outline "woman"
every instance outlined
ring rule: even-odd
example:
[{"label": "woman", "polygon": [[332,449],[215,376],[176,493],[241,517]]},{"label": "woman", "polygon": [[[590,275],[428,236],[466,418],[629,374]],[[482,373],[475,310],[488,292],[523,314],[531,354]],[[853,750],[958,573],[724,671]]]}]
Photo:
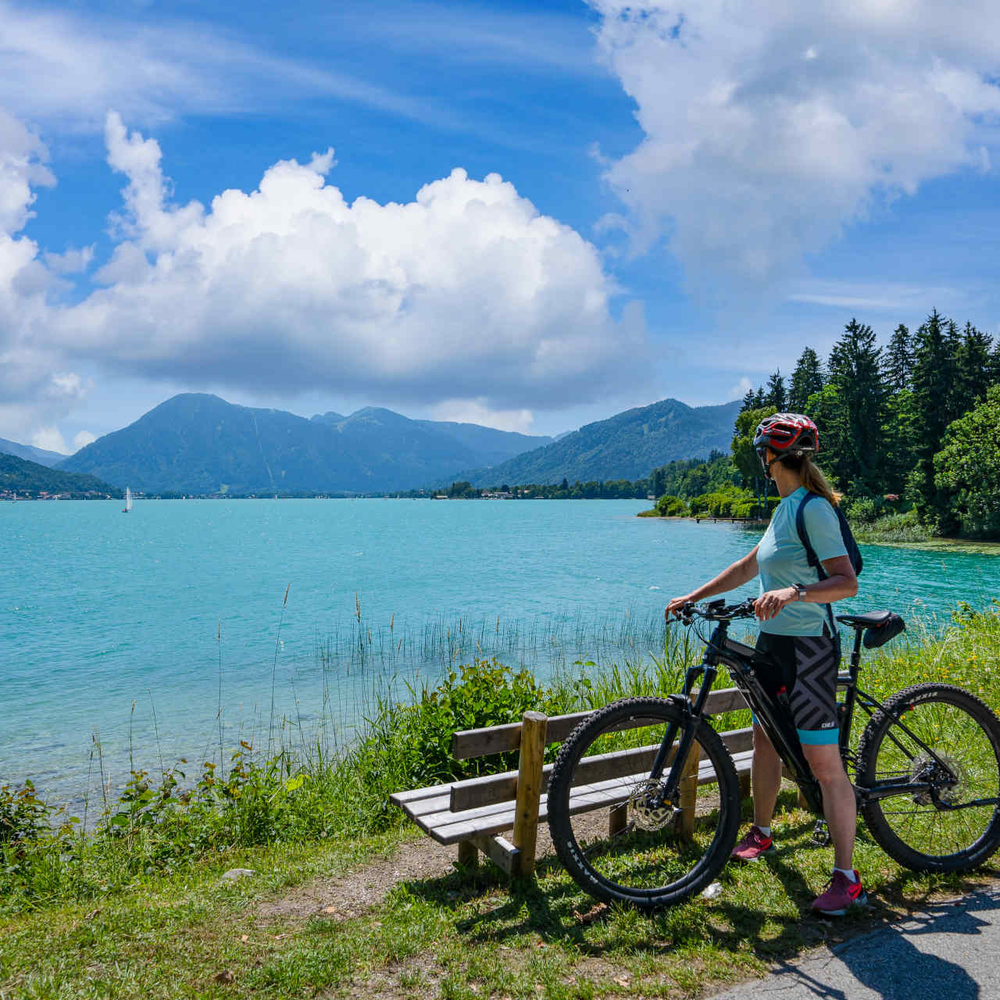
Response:
[{"label": "woman", "polygon": [[[762,678],[776,691],[784,685],[804,753],[822,790],[825,816],[834,846],[835,862],[830,883],[811,906],[823,915],[843,915],[852,904],[866,905],[867,899],[852,861],[856,824],[856,797],[841,761],[838,743],[836,684],[840,655],[829,604],[857,593],[857,578],[845,548],[836,511],[837,497],[810,457],[818,451],[818,431],[813,421],[803,415],[778,413],[760,422],[753,443],[768,478],[773,479],[782,498],[759,545],[699,589],[670,601],[665,612],[668,619],[687,602],[696,602],[732,590],[760,575],[761,593],[754,605],[761,629],[756,648],[767,652],[779,668],[774,677]],[[781,761],[761,727],[754,719],[752,777],[754,824],[731,853],[736,860],[753,862],[774,852],[771,822],[781,778]],[[808,538],[827,575],[824,580],[810,564],[796,528],[796,511],[808,491],[819,495],[805,506],[804,520]]]}]

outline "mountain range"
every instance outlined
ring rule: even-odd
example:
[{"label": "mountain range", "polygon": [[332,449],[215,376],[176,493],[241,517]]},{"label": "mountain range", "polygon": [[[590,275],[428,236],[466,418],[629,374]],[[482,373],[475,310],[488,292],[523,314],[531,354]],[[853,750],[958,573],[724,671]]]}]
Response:
[{"label": "mountain range", "polygon": [[63,461],[59,467],[67,471],[84,472],[149,493],[340,493],[402,490],[436,481],[460,468],[493,463],[550,442],[551,438],[524,435],[466,424],[413,420],[386,409],[368,407],[346,417],[332,412],[309,419],[279,410],[253,408],[229,403],[215,395],[191,393],[170,398],[127,427],[100,438]]},{"label": "mountain range", "polygon": [[[347,416],[331,411],[308,419],[285,411],[236,405],[210,394],[188,393],[171,397],[125,428],[105,435],[68,458],[44,452],[45,463],[66,472],[89,474],[110,483],[148,493],[217,494],[368,493],[430,488],[466,479],[478,486],[537,483],[645,478],[653,468],[679,458],[707,457],[713,449],[728,450],[739,403],[694,408],[672,399],[633,409],[552,439],[501,431],[473,424],[411,419],[387,409],[368,407]],[[0,439],[0,450],[12,454],[40,451]]]}]

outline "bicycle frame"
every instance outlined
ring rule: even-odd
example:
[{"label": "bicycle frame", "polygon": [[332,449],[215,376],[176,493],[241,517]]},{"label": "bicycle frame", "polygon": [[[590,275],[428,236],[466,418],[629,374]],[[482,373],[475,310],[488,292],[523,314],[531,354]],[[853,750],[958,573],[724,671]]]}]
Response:
[{"label": "bicycle frame", "polygon": [[[756,675],[754,664],[764,661],[766,654],[728,637],[729,619],[720,619],[707,643],[703,662],[687,670],[682,693],[669,698],[684,713],[686,725],[667,777],[660,787],[658,799],[676,804],[683,767],[695,738],[696,725],[704,716],[704,704],[716,678],[719,664],[726,666],[734,683],[777,752],[788,774],[799,787],[810,809],[818,815],[823,816],[822,793],[805,755],[793,722],[786,695],[771,696]],[[855,761],[850,747],[850,735],[855,709],[860,707],[871,717],[878,710],[887,711],[882,703],[857,686],[861,656],[862,630],[857,628],[847,672],[838,672],[837,687],[846,691],[844,701],[838,703],[838,744],[845,769]],[[880,782],[874,787],[854,786],[858,800],[870,800],[928,792],[938,807],[943,809],[962,808],[997,803],[996,799],[982,800],[951,806],[939,798],[937,784],[909,779]],[[652,779],[661,782],[677,732],[678,723],[670,723],[649,774]],[[895,721],[920,749],[940,762],[934,750],[912,732],[897,713]],[[890,738],[911,760],[914,756],[890,734]],[[693,701],[691,695],[700,676],[702,683]]]}]

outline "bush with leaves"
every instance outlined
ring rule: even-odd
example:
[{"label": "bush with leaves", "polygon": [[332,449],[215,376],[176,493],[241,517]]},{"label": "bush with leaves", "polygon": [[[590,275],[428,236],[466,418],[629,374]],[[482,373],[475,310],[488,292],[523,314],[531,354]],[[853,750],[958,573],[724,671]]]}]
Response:
[{"label": "bush with leaves", "polygon": [[985,401],[949,425],[940,450],[934,457],[934,483],[938,493],[938,528],[945,532],[956,529],[964,536],[986,538],[1000,538],[1000,439],[997,432],[1000,427],[1000,385],[990,387]]}]

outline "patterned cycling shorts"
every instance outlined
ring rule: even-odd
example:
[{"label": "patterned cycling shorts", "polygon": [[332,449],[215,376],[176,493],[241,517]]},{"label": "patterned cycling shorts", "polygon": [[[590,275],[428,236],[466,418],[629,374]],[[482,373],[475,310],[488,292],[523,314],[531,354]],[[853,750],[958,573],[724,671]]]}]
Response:
[{"label": "patterned cycling shorts", "polygon": [[771,695],[776,695],[782,686],[787,692],[792,715],[801,743],[805,745],[837,744],[839,737],[837,719],[836,686],[840,660],[839,641],[825,636],[787,636],[761,632],[756,645],[757,650],[767,653],[776,665],[759,664],[755,672]]}]

